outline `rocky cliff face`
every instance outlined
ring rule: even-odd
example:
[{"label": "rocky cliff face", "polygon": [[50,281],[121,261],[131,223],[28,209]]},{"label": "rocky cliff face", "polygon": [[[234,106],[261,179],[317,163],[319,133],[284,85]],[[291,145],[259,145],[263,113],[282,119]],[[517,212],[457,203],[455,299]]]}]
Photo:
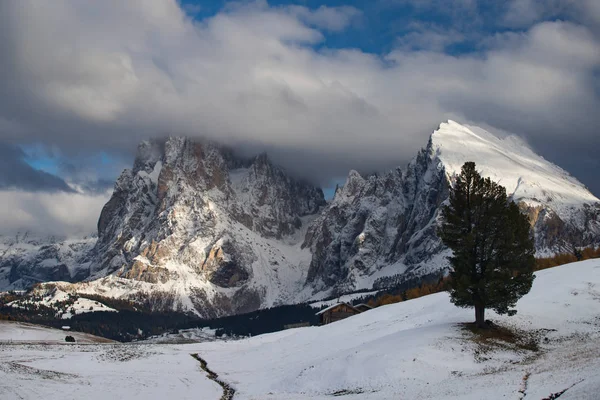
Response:
[{"label": "rocky cliff face", "polygon": [[[303,246],[311,249],[312,259],[306,281],[319,289],[334,288],[338,293],[375,284],[377,279],[406,273],[417,266],[422,266],[444,250],[435,233],[437,211],[448,195],[448,182],[439,163],[431,162],[433,148],[429,147],[418,154],[405,171],[396,168],[382,176],[361,177],[356,171],[352,171],[343,187],[337,190],[332,202],[309,228]],[[436,262],[427,271],[440,270],[444,267]]]},{"label": "rocky cliff face", "polygon": [[534,231],[538,256],[572,251],[573,246],[587,246],[600,244],[600,201],[568,173],[532,152],[524,142],[513,136],[500,138],[479,128],[464,126],[451,121],[442,124],[433,134],[427,146],[409,165],[405,171],[393,170],[382,176],[361,177],[356,171],[351,172],[344,186],[336,192],[334,199],[309,228],[303,246],[311,249],[312,257],[306,283],[320,289],[333,288],[339,292],[397,281],[442,271],[448,265],[443,256],[447,253],[436,234],[440,206],[447,199],[448,189],[464,162],[475,161],[482,175],[490,177],[507,188],[508,193],[530,217]]},{"label": "rocky cliff face", "polygon": [[499,137],[479,128],[464,126],[451,121],[439,125],[426,146],[406,168],[365,177],[352,170],[345,184],[337,190],[332,201],[326,205],[321,190],[290,177],[263,154],[250,159],[239,158],[229,149],[210,142],[176,138],[141,143],[132,170],[125,170],[117,180],[113,195],[99,216],[97,240],[34,242],[21,239],[0,241],[0,288],[24,288],[39,280],[85,281],[61,286],[62,290],[133,299],[147,303],[156,309],[191,311],[206,317],[245,312],[261,308],[360,289],[384,286],[441,274],[447,267],[447,251],[435,234],[441,205],[447,200],[449,188],[464,162],[473,160],[482,174],[505,186],[509,194],[531,218],[539,256],[572,250],[573,246],[600,245],[600,201],[568,173],[533,153],[525,143],[513,136]]},{"label": "rocky cliff face", "polygon": [[286,175],[282,169],[272,164],[264,154],[248,160],[236,157],[230,150],[209,142],[196,142],[183,138],[171,138],[164,142],[145,142],[141,144],[132,170],[125,170],[116,182],[114,194],[101,213],[98,225],[98,241],[92,253],[91,280],[109,275],[136,282],[145,290],[165,292],[184,299],[180,306],[210,316],[254,309],[285,301],[302,278],[302,252],[295,249],[292,236],[304,227],[304,220],[317,212],[325,203],[321,190]]}]

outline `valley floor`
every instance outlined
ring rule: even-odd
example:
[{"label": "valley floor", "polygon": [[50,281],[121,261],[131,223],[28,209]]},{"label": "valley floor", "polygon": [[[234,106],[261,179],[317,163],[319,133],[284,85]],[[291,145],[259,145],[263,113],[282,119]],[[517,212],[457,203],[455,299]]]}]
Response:
[{"label": "valley floor", "polygon": [[513,317],[502,317],[490,312],[488,317],[497,324],[516,332],[517,337],[477,338],[461,323],[473,320],[473,311],[454,307],[449,303],[447,294],[441,293],[397,304],[381,307],[327,326],[294,329],[237,341],[188,344],[37,344],[32,339],[26,344],[8,343],[0,331],[0,398],[5,399],[78,399],[139,398],[150,399],[219,399],[224,391],[200,366],[199,361],[190,355],[197,353],[220,378],[236,390],[235,399],[363,399],[545,399],[563,392],[559,399],[599,399],[600,389],[600,260],[588,260],[538,272],[532,291],[518,303],[518,314]]},{"label": "valley floor", "polygon": [[199,362],[191,356],[189,350],[178,346],[160,345],[111,344],[99,345],[29,345],[8,345],[0,346],[0,398],[4,400],[13,399],[202,399],[220,399],[222,389],[218,384],[208,379],[205,373],[201,370]]}]

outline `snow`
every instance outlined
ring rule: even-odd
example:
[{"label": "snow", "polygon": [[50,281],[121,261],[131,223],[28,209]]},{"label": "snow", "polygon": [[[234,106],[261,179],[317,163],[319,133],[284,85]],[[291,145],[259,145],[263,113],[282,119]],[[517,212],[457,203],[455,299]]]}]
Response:
[{"label": "snow", "polygon": [[[69,309],[69,310],[73,309],[75,311],[75,315],[91,312],[117,312],[117,310],[107,306],[102,303],[96,301],[81,297],[79,297],[73,304]],[[74,314],[70,311],[65,313],[60,317],[63,319],[69,319]]]},{"label": "snow", "polygon": [[486,356],[478,356],[478,347],[457,324],[473,320],[473,311],[457,308],[450,304],[447,294],[441,293],[397,304],[377,308],[326,326],[295,329],[229,343],[204,343],[197,346],[198,351],[224,380],[234,385],[237,391],[235,399],[325,399],[337,392],[355,393],[343,397],[351,399],[430,398],[443,399],[518,398],[523,376],[528,373],[527,398],[542,398],[577,383],[563,398],[593,399],[600,388],[600,376],[596,373],[600,367],[600,260],[592,260],[538,272],[532,291],[518,303],[518,315],[511,318],[489,313],[489,317],[497,323],[525,330],[554,329],[543,333],[549,340],[539,353],[498,347],[487,351]]},{"label": "snow", "polygon": [[221,398],[221,388],[214,382],[208,379],[205,373],[200,369],[199,362],[190,355],[189,351],[180,347],[145,345],[63,345],[43,346],[39,345],[17,346],[0,346],[0,396],[3,400],[22,399],[154,399],[204,399],[208,400]]},{"label": "snow", "polygon": [[[380,307],[325,326],[293,329],[236,341],[217,341],[189,344],[33,345],[0,345],[0,391],[3,399],[74,398],[219,399],[223,391],[199,367],[199,363],[189,355],[198,353],[221,379],[236,389],[235,400],[263,399],[270,400],[330,399],[335,396],[351,399],[371,400],[404,398],[451,399],[540,399],[569,388],[560,399],[597,399],[600,388],[600,260],[588,260],[538,272],[531,292],[518,302],[516,317],[505,317],[489,312],[488,317],[498,324],[539,335],[539,352],[507,345],[483,345],[459,324],[473,319],[473,310],[454,307],[444,292],[401,303]],[[23,335],[24,328],[13,329],[11,335],[4,334],[0,323],[0,337],[7,341]]]},{"label": "snow", "polygon": [[153,168],[153,170],[149,173],[143,170],[138,171],[137,175],[143,178],[147,178],[155,185],[157,185],[159,176],[162,169],[162,163],[161,161],[157,161]]},{"label": "snow", "polygon": [[73,336],[78,343],[108,343],[112,342],[111,340],[79,332],[69,331],[65,331],[37,325],[19,322],[7,321],[0,320],[0,344],[31,344],[35,343],[56,344],[64,344],[66,335]]},{"label": "snow", "polygon": [[[14,235],[0,235],[0,290],[24,289],[33,282],[50,279],[53,270],[63,264],[67,267],[69,275],[73,277],[89,266],[89,262],[82,262],[83,256],[92,249],[97,239],[94,235],[85,236],[80,238],[69,238],[49,236],[40,236],[27,232]],[[18,280],[10,276],[17,274]]]},{"label": "snow", "polygon": [[523,140],[512,134],[502,138],[478,127],[460,124],[452,120],[441,124],[431,137],[433,148],[444,165],[449,176],[458,175],[465,161],[474,161],[482,175],[488,177],[506,187],[508,195],[512,195],[514,200],[522,200],[531,205],[550,204],[561,218],[569,218],[574,209],[583,205],[600,202],[585,186],[567,172],[533,152]]},{"label": "snow", "polygon": [[61,284],[70,285],[66,283],[55,283],[52,288],[48,287],[43,287],[36,289],[36,294],[42,295],[42,299],[36,300],[28,297],[23,299],[15,300],[7,305],[15,307],[21,307],[25,304],[37,304],[56,309],[57,316],[63,319],[70,319],[74,314],[76,315],[91,312],[118,312],[117,310],[107,306],[100,302],[86,298],[76,294],[69,293],[60,288]]}]

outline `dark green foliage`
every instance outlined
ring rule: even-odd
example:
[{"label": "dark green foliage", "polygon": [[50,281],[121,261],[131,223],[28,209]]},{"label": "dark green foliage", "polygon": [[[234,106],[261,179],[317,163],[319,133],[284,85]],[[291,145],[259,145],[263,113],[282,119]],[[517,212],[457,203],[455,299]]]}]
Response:
[{"label": "dark green foliage", "polygon": [[573,254],[575,257],[577,261],[582,261],[583,257],[583,254],[581,250],[574,246],[573,247]]},{"label": "dark green foliage", "polygon": [[65,337],[65,341],[68,342],[75,342],[75,338],[72,336],[69,335]]},{"label": "dark green foliage", "polygon": [[[200,327],[209,327],[216,330],[218,336],[226,335],[231,336],[251,336],[283,330],[285,325],[307,322],[311,325],[318,325],[318,319],[315,315],[316,310],[305,303],[298,305],[288,305],[255,311],[250,313],[213,319],[201,319],[191,314],[172,312],[159,312],[135,311],[128,308],[113,312],[92,312],[75,315],[69,320],[70,330],[88,333],[118,341],[126,342],[168,332],[176,332],[180,329]],[[26,309],[15,308],[0,304],[0,315],[7,319],[22,321],[59,328],[64,324],[65,320],[56,317],[54,309],[39,305]]]},{"label": "dark green foliage", "polygon": [[517,205],[513,201],[508,202],[505,188],[487,178],[482,178],[476,170],[474,162],[467,162],[463,166],[454,186],[450,191],[449,202],[442,210],[442,224],[438,233],[444,244],[454,251],[450,261],[452,268],[450,286],[451,301],[459,307],[475,307],[477,326],[485,327],[484,310],[490,308],[501,314],[514,314],[516,310],[511,310],[519,298],[529,292],[534,278],[535,250],[528,217],[521,213]]},{"label": "dark green foliage", "polygon": [[[73,316],[69,322],[72,331],[77,331],[84,332],[123,342],[130,341],[136,339],[142,339],[154,335],[158,335],[176,328],[182,328],[190,324],[194,324],[197,318],[193,316],[175,312],[169,313],[149,313],[124,310],[117,313],[113,312],[95,312],[78,314]],[[59,323],[55,321],[45,323],[52,326],[58,327]]]},{"label": "dark green foliage", "polygon": [[259,310],[246,314],[224,317],[212,320],[204,321],[202,326],[207,326],[216,330],[217,337],[226,334],[229,336],[251,336],[284,330],[284,325],[307,322],[311,325],[317,325],[319,322],[316,315],[317,310],[306,304],[300,304],[296,305],[285,305],[272,308]]}]

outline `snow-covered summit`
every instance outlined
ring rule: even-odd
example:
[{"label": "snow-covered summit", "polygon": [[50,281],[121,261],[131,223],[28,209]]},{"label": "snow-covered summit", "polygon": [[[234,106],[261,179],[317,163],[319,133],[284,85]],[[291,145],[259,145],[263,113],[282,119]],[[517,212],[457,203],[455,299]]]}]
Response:
[{"label": "snow-covered summit", "polygon": [[473,160],[481,174],[505,186],[508,194],[530,218],[534,232],[538,255],[572,251],[573,246],[600,245],[600,201],[579,182],[565,171],[535,153],[522,139],[513,135],[497,136],[481,128],[449,121],[442,124],[433,132],[427,145],[404,170],[397,168],[379,176],[363,177],[355,171],[351,171],[344,186],[337,190],[333,200],[309,228],[304,246],[311,248],[312,258],[307,280],[318,289],[337,288],[340,292],[378,285],[383,286],[438,273],[448,267],[445,257],[448,253],[437,236],[436,231],[441,204],[447,199],[449,189],[465,162]]},{"label": "snow-covered summit", "polygon": [[451,182],[466,161],[473,161],[482,175],[490,178],[505,187],[510,198],[519,204],[522,211],[528,214],[534,230],[538,255],[545,255],[560,252],[571,252],[574,246],[584,246],[597,245],[600,241],[600,200],[591,193],[584,185],[566,171],[535,153],[522,139],[514,135],[499,136],[478,127],[460,124],[452,120],[442,124],[432,135],[427,149],[430,159],[446,172],[447,179]]},{"label": "snow-covered summit", "polygon": [[511,135],[501,138],[479,127],[460,124],[451,120],[441,125],[431,136],[431,148],[442,162],[447,174],[451,177],[459,174],[462,166],[466,160],[475,162],[479,172],[507,188],[507,193],[516,201],[524,201],[531,205],[551,204],[560,217],[568,217],[568,212],[574,207],[600,202],[584,185],[564,170],[535,153],[519,136]]},{"label": "snow-covered summit", "polygon": [[538,255],[572,251],[574,246],[600,246],[600,201],[564,170],[541,157],[516,136],[498,136],[480,128],[447,121],[433,132],[428,143],[406,167],[364,177],[351,170],[345,184],[337,189],[333,200],[327,205],[320,189],[290,176],[264,154],[247,159],[214,142],[178,137],[140,143],[133,167],[124,171],[115,184],[113,195],[103,209],[98,222],[98,238],[77,243],[4,246],[0,250],[0,288],[14,288],[24,282],[61,280],[86,281],[72,285],[73,291],[151,302],[158,309],[192,310],[207,317],[251,311],[258,308],[348,293],[355,290],[419,284],[423,279],[437,279],[447,268],[447,250],[436,235],[441,206],[464,162],[473,160],[482,174],[505,186],[509,194],[531,218]]},{"label": "snow-covered summit", "polygon": [[92,253],[90,282],[74,288],[83,292],[98,292],[111,296],[149,298],[160,298],[161,307],[192,311],[204,316],[212,316],[250,311],[290,301],[303,282],[303,262],[309,252],[300,250],[298,234],[302,232],[306,223],[325,203],[322,191],[306,182],[289,177],[282,168],[273,164],[265,154],[250,158],[239,157],[230,149],[213,142],[173,136],[164,141],[142,142],[132,169],[124,171],[118,180],[113,195],[102,211],[98,225],[98,241]]}]

